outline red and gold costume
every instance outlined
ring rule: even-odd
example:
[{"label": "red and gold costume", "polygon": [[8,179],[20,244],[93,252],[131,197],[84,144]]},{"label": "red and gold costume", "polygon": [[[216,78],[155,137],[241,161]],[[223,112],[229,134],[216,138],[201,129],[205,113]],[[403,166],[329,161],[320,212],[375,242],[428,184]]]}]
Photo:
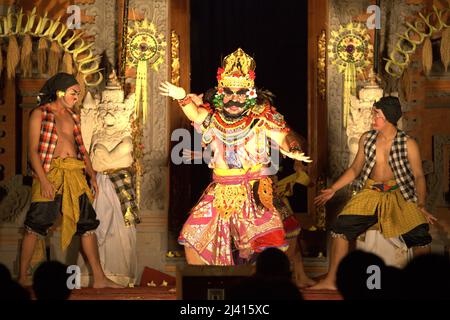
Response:
[{"label": "red and gold costume", "polygon": [[[254,77],[254,60],[239,49],[224,59],[223,67],[218,70],[218,85],[213,105],[207,103],[200,106],[208,111],[206,118],[200,123],[195,124],[202,134],[202,145],[211,147],[211,159],[209,166],[213,171],[213,181],[206,189],[198,202],[191,211],[178,239],[179,243],[194,249],[206,264],[217,265],[234,265],[233,250],[238,250],[240,257],[246,259],[270,246],[287,250],[286,236],[281,215],[274,205],[271,173],[269,169],[271,162],[271,147],[269,138],[270,132],[286,132],[290,130],[287,126],[282,115],[275,110],[267,100],[259,104],[256,99],[256,90],[253,83]],[[223,110],[223,88],[232,88],[247,89],[245,107],[245,111],[237,117],[229,117]],[[181,101],[181,107],[192,101]]]}]

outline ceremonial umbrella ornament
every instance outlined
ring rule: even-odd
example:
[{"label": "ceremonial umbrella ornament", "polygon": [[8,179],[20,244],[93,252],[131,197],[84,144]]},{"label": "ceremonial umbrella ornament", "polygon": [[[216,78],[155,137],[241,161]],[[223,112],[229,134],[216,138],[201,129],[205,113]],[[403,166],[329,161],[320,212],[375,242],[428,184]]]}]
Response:
[{"label": "ceremonial umbrella ornament", "polygon": [[136,113],[136,119],[142,114],[143,123],[146,123],[148,111],[147,76],[148,66],[157,71],[160,64],[164,62],[164,58],[166,44],[163,33],[158,35],[157,34],[156,26],[145,18],[142,22],[135,22],[133,27],[128,27],[127,46],[127,64],[131,67],[136,67],[135,111]]},{"label": "ceremonial umbrella ornament", "polygon": [[[141,198],[140,190],[142,170],[140,159],[143,155],[143,146],[141,142],[143,133],[141,125],[146,123],[148,114],[148,84],[147,80],[148,66],[157,71],[159,66],[164,60],[166,43],[163,34],[157,35],[157,31],[155,25],[146,19],[141,22],[136,21],[133,27],[128,27],[127,38],[127,65],[130,67],[136,67],[135,107],[135,119],[133,123],[133,137],[135,160],[134,165],[136,169],[136,195],[138,205]],[[142,124],[139,118],[142,113]]]},{"label": "ceremonial umbrella ornament", "polygon": [[345,26],[340,26],[339,31],[331,31],[331,38],[328,47],[328,53],[332,64],[336,65],[339,72],[344,74],[343,107],[343,117],[344,127],[347,127],[347,122],[350,105],[350,95],[356,95],[356,78],[357,74],[363,72],[366,67],[370,65],[370,61],[373,57],[373,47],[370,42],[370,37],[365,26],[359,23],[351,22]]}]

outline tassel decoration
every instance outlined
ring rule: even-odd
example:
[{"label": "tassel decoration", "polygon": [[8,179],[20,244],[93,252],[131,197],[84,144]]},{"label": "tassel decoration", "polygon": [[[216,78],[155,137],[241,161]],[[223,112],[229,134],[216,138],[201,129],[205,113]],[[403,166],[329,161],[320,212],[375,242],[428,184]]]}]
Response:
[{"label": "tassel decoration", "polygon": [[62,50],[61,48],[56,41],[53,41],[51,45],[50,50],[48,57],[48,74],[50,77],[58,73],[59,69],[59,64],[61,56]]},{"label": "tassel decoration", "polygon": [[450,62],[450,27],[447,28],[446,27],[442,33],[440,50],[441,60],[443,65],[445,69],[445,72],[447,72],[448,66]]},{"label": "tassel decoration", "polygon": [[425,75],[428,76],[431,70],[433,61],[432,48],[432,44],[429,36],[424,41],[422,51],[422,62],[423,70]]},{"label": "tassel decoration", "polygon": [[20,52],[16,37],[15,39],[15,36],[9,36],[9,41],[7,53],[7,73],[8,79],[10,79],[15,78],[16,70],[19,63],[20,57]]},{"label": "tassel decoration", "polygon": [[38,43],[37,62],[38,73],[41,74],[45,74],[46,72],[47,57],[48,41],[43,37],[41,37]]},{"label": "tassel decoration", "polygon": [[63,57],[62,68],[63,72],[69,73],[70,74],[74,74],[73,65],[72,55],[67,52],[66,51]]},{"label": "tassel decoration", "polygon": [[23,39],[22,47],[21,51],[20,60],[20,64],[23,76],[23,77],[27,78],[32,76],[32,40],[30,35],[26,34]]}]

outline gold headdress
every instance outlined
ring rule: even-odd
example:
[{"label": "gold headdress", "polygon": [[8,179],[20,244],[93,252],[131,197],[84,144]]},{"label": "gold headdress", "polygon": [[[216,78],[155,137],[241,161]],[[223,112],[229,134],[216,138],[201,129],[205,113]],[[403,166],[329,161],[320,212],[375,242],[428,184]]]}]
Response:
[{"label": "gold headdress", "polygon": [[217,72],[218,87],[246,88],[253,88],[254,86],[255,72],[256,64],[254,60],[239,47],[236,51],[230,54],[223,59],[222,68],[219,68]]}]

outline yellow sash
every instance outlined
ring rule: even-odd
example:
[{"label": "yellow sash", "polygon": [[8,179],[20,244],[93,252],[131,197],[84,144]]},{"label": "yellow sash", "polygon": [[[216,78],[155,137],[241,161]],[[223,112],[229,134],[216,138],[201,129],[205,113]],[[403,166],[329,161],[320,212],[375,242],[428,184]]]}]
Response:
[{"label": "yellow sash", "polygon": [[[93,196],[86,180],[83,170],[85,166],[84,162],[75,158],[54,158],[51,163],[50,169],[47,175],[47,179],[52,183],[55,188],[55,195],[62,195],[62,220],[61,241],[62,249],[66,250],[72,239],[76,231],[76,226],[79,219],[80,212],[79,207],[79,197],[86,193],[92,204]],[[43,198],[41,194],[40,182],[38,179],[33,179],[32,192],[32,202],[43,202],[54,201],[54,199]]]}]

